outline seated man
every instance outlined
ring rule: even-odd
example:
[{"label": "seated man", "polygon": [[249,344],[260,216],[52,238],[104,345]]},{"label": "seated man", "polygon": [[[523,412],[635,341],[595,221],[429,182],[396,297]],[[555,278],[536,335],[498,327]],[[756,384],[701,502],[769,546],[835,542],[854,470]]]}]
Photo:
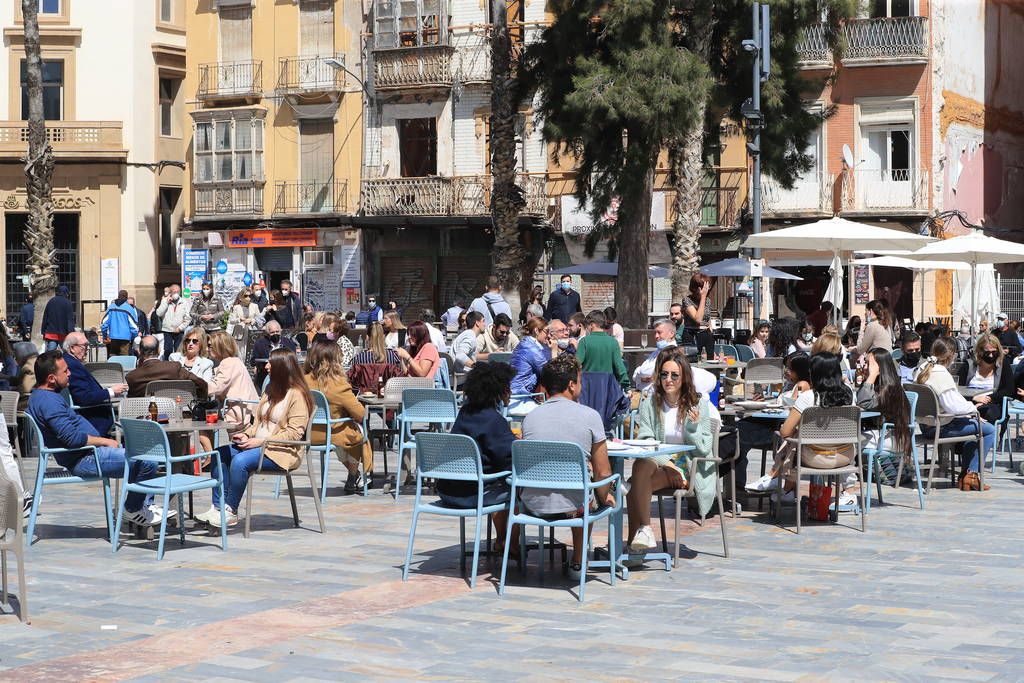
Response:
[{"label": "seated man", "polygon": [[476,311],[471,311],[466,314],[466,329],[457,336],[452,345],[452,352],[455,362],[457,372],[467,372],[473,367],[477,360],[478,338],[483,334],[486,324],[483,314]]},{"label": "seated man", "polygon": [[603,313],[595,310],[586,316],[587,334],[578,343],[576,355],[584,372],[612,373],[624,389],[629,387],[629,379],[627,371],[618,342],[605,331],[605,317]]},{"label": "seated man", "polygon": [[912,331],[905,331],[901,339],[901,344],[902,356],[897,363],[898,370],[902,383],[913,382],[921,363],[922,347],[922,341],[920,335]]},{"label": "seated man", "polygon": [[263,334],[254,341],[252,353],[252,363],[255,370],[255,383],[257,390],[261,391],[267,375],[266,365],[272,351],[278,348],[287,348],[297,352],[297,344],[291,339],[282,337],[282,326],[275,320],[269,320],[263,330]]},{"label": "seated man", "polygon": [[85,367],[84,363],[88,353],[88,340],[82,332],[71,332],[66,337],[63,343],[64,352],[63,356],[70,373],[69,390],[74,405],[78,407],[78,413],[88,421],[100,435],[108,435],[113,425],[113,416],[110,406],[111,399],[125,395],[128,389],[128,384],[118,384],[105,389]]},{"label": "seated man", "polygon": [[634,370],[632,378],[634,386],[645,395],[652,390],[657,357],[661,350],[671,347],[676,345],[675,336],[676,329],[674,323],[668,319],[661,319],[655,323],[654,327],[657,350],[651,352],[647,358]]},{"label": "seated man", "polygon": [[206,381],[194,375],[177,362],[162,360],[159,356],[160,349],[158,340],[152,336],[147,336],[142,338],[139,349],[139,366],[125,375],[128,386],[128,397],[146,397],[146,387],[151,381],[166,380],[187,380],[192,382],[195,386],[197,398],[205,398],[207,394],[207,385]]},{"label": "seated man", "polygon": [[[540,382],[545,387],[546,401],[528,414],[522,421],[523,439],[533,440],[571,442],[578,444],[589,457],[594,481],[606,478],[612,474],[607,452],[605,429],[601,416],[594,410],[577,402],[581,393],[582,370],[579,361],[572,355],[563,354],[544,365]],[[520,500],[528,514],[539,516],[560,516],[568,518],[581,516],[585,502],[582,491],[564,491],[526,488],[521,491]],[[572,527],[573,555],[569,573],[571,578],[579,579],[582,563],[582,528]],[[616,500],[607,485],[594,491],[600,506],[613,506]]]},{"label": "seated man", "polygon": [[512,325],[511,317],[503,313],[498,313],[495,317],[492,325],[486,327],[484,333],[476,338],[476,360],[487,360],[490,354],[496,352],[513,352],[519,343],[519,338],[511,331]]},{"label": "seated man", "polygon": [[549,339],[554,341],[558,348],[558,353],[568,353],[575,356],[576,351],[576,347],[573,340],[570,335],[569,327],[563,322],[557,318],[551,320],[547,328]]},{"label": "seated man", "polygon": [[[86,446],[95,446],[95,454],[82,451],[56,454],[55,461],[75,476],[90,477],[104,476],[118,478],[124,476],[125,452],[115,440],[100,436],[96,429],[84,418],[73,411],[60,392],[67,387],[71,376],[61,351],[53,350],[37,356],[34,372],[38,381],[30,396],[27,411],[40,428],[45,446],[52,448],[80,449]],[[125,502],[126,520],[140,526],[160,523],[161,510],[151,504],[151,500],[141,493],[129,492]],[[157,475],[158,465],[152,462],[137,461],[132,464],[129,474],[129,482],[151,479]]]}]

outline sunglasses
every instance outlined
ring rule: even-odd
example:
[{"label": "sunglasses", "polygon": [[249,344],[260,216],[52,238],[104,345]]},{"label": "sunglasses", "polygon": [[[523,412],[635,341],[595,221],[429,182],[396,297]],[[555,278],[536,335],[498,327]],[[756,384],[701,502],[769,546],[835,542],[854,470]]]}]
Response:
[{"label": "sunglasses", "polygon": [[192,338],[186,340],[186,344],[189,345],[195,344],[199,344],[199,340],[194,338]]},{"label": "sunglasses", "polygon": [[677,380],[681,377],[680,373],[663,371],[659,375],[662,380],[668,379]]}]

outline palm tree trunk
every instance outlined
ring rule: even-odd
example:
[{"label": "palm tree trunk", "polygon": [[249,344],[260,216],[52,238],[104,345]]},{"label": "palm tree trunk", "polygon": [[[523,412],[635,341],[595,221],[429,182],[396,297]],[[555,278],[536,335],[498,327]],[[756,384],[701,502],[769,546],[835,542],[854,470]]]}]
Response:
[{"label": "palm tree trunk", "polygon": [[625,328],[646,328],[648,323],[649,299],[648,295],[649,271],[650,214],[653,200],[654,164],[652,160],[637,186],[633,197],[622,196],[618,220],[619,234],[617,241],[617,248],[619,267],[615,283],[615,300],[619,323]]},{"label": "palm tree trunk", "polygon": [[[690,278],[699,268],[699,244],[704,187],[704,172],[703,153],[704,133],[702,124],[679,144],[672,147],[671,152],[672,171],[675,194],[674,202],[675,218],[672,227],[675,246],[672,268],[672,288],[673,302],[680,302],[687,293]],[[702,109],[699,120],[703,122],[705,113]]]},{"label": "palm tree trunk", "polygon": [[516,183],[515,131],[517,110],[512,77],[512,45],[508,22],[506,0],[490,0],[491,18],[491,71],[490,162],[492,179],[491,210],[494,239],[492,258],[493,269],[501,284],[503,296],[514,312],[520,310],[521,290],[531,286],[531,251],[522,244],[519,227],[519,215],[525,204],[523,190]]},{"label": "palm tree trunk", "polygon": [[35,306],[32,341],[42,349],[41,324],[46,305],[52,296],[57,284],[57,269],[53,239],[52,179],[54,164],[51,146],[47,140],[42,98],[42,64],[38,20],[38,0],[21,0],[24,20],[26,64],[26,78],[29,110],[28,125],[29,148],[25,164],[28,215],[24,238],[28,252],[28,263],[31,292]]}]

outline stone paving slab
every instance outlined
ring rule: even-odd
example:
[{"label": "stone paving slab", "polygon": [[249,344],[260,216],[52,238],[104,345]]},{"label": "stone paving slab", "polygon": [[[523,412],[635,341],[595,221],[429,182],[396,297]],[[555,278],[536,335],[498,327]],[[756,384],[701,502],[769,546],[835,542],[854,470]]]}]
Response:
[{"label": "stone paving slab", "polygon": [[219,537],[190,530],[184,549],[170,536],[164,561],[156,562],[155,544],[126,539],[116,555],[105,540],[97,493],[79,485],[48,490],[38,528],[41,539],[27,553],[32,626],[24,626],[5,608],[0,615],[0,678],[21,681],[137,680],[310,681],[362,678],[370,680],[721,680],[1024,680],[1024,594],[1020,569],[1024,546],[1024,480],[1000,467],[988,493],[965,493],[945,487],[933,490],[921,512],[913,489],[885,490],[886,506],[873,506],[864,535],[855,516],[843,514],[840,526],[811,524],[795,535],[791,509],[784,511],[785,529],[753,510],[728,523],[731,557],[723,559],[717,517],[704,527],[684,522],[684,557],[671,573],[653,564],[610,587],[607,574],[591,574],[585,605],[577,604],[574,584],[549,567],[542,584],[533,553],[525,578],[512,565],[505,597],[496,596],[497,568],[483,558],[474,592],[459,575],[457,521],[426,515],[421,518],[410,582],[400,581],[413,496],[337,496],[326,503],[327,535],[319,535],[307,489],[299,489],[303,529],[291,527],[287,498],[273,499],[270,481],[256,481],[252,537],[231,531],[227,553],[219,551]]}]

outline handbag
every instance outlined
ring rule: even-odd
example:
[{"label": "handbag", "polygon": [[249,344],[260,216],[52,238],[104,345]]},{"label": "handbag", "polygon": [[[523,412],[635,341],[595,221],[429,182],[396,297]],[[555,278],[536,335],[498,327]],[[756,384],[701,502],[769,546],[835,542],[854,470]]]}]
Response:
[{"label": "handbag", "polygon": [[815,477],[810,484],[807,512],[809,518],[815,521],[829,521],[830,507],[832,491],[830,486],[826,483],[822,483],[818,477]]}]

